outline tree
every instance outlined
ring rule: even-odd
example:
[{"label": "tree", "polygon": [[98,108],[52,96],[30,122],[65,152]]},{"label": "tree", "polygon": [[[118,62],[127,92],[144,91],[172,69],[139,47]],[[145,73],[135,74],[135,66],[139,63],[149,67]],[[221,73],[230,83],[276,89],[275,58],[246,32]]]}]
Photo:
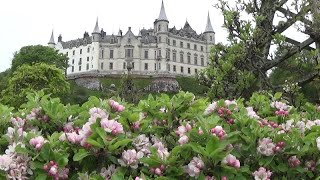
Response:
[{"label": "tree", "polygon": [[43,63],[55,65],[57,67],[63,70],[67,69],[67,63],[68,57],[65,55],[61,53],[56,53],[58,52],[54,49],[46,46],[38,45],[35,46],[26,46],[21,48],[19,52],[16,52],[12,61],[12,66],[11,68],[13,73],[20,65],[27,64],[31,65],[35,63]]},{"label": "tree", "polygon": [[[320,38],[319,17],[312,8],[320,5],[314,0],[297,0],[293,1],[285,0],[238,0],[235,6],[231,6],[227,1],[219,0],[217,6],[222,12],[224,16],[224,26],[228,31],[229,35],[228,38],[229,42],[227,45],[219,44],[212,47],[209,67],[200,73],[198,79],[201,83],[210,87],[209,94],[211,98],[221,97],[225,98],[248,97],[256,90],[274,90],[275,88],[268,77],[268,72],[278,66],[289,61],[288,58],[294,55],[301,56],[301,50],[306,49],[311,50],[310,44],[314,42],[319,43]],[[282,33],[298,21],[304,22],[300,27],[302,32],[308,34],[309,38],[301,43],[286,37]],[[317,66],[313,66],[308,72],[293,82],[301,86],[316,79],[320,74]],[[312,56],[309,60],[315,64],[318,64],[320,60],[318,56]],[[271,49],[271,45],[275,45],[281,51],[273,53]],[[274,19],[279,16],[283,16],[281,21],[276,25]],[[313,12],[313,23],[308,18],[310,12]],[[289,46],[284,42],[290,42]],[[313,54],[319,53],[314,50]]]},{"label": "tree", "polygon": [[38,63],[31,65],[25,64],[21,66],[13,73],[8,82],[7,88],[2,92],[2,97],[1,101],[5,104],[10,105],[14,107],[18,107],[26,101],[26,95],[30,92],[43,90],[47,94],[51,93],[52,97],[62,95],[68,93],[69,89],[69,83],[65,79],[63,71],[54,65],[50,65],[43,63]]}]

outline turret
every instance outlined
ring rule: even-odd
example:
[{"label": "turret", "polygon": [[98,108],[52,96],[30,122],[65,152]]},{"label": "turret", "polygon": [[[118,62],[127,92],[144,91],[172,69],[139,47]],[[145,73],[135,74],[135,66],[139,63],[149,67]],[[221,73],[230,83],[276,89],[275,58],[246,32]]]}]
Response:
[{"label": "turret", "polygon": [[215,42],[215,33],[212,27],[211,21],[210,18],[209,13],[208,11],[207,23],[204,33],[205,36],[208,44],[214,44]]},{"label": "turret", "polygon": [[92,33],[92,41],[95,42],[99,42],[101,39],[101,33],[98,23],[98,18],[97,18],[95,27]]},{"label": "turret", "polygon": [[48,46],[52,48],[54,48],[56,44],[55,43],[54,39],[53,30],[51,36],[51,37],[48,43]]},{"label": "turret", "polygon": [[155,33],[164,32],[168,32],[168,28],[169,22],[167,17],[166,14],[163,1],[162,2],[160,13],[158,19],[155,20],[154,25],[154,31]]}]

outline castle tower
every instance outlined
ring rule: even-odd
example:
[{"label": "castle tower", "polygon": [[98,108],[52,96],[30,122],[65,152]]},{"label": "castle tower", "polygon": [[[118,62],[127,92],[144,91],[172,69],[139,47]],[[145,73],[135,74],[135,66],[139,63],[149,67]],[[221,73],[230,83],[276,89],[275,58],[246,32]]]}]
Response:
[{"label": "castle tower", "polygon": [[162,1],[162,3],[160,12],[159,17],[155,20],[154,25],[154,32],[157,37],[158,48],[157,57],[158,63],[157,70],[160,71],[166,71],[166,60],[165,62],[167,51],[166,53],[167,48],[168,34],[169,29],[168,28],[169,23],[165,10],[163,0]]},{"label": "castle tower", "polygon": [[95,42],[99,42],[101,39],[101,33],[98,23],[98,18],[97,18],[95,27],[92,33],[92,41]]},{"label": "castle tower", "polygon": [[52,48],[55,48],[55,44],[56,46],[54,39],[53,29],[52,32],[51,37],[48,43],[48,46]]},{"label": "castle tower", "polygon": [[204,33],[208,44],[214,44],[215,42],[215,33],[212,27],[211,21],[210,18],[209,13],[208,11],[207,23]]}]

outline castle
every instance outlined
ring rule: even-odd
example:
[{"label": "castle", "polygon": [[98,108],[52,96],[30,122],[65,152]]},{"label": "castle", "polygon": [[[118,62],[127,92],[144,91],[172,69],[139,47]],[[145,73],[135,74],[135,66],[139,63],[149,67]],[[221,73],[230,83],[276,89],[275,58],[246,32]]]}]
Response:
[{"label": "castle", "polygon": [[163,0],[159,17],[154,21],[154,29],[144,29],[140,30],[138,35],[134,35],[130,26],[125,34],[120,29],[118,35],[108,35],[103,30],[99,28],[98,18],[93,31],[90,37],[89,33],[85,32],[82,38],[69,41],[63,41],[61,35],[59,35],[57,44],[55,43],[53,33],[47,46],[57,49],[59,52],[67,55],[69,59],[69,66],[67,70],[67,74],[68,78],[73,78],[87,76],[96,76],[101,77],[113,75],[120,75],[126,73],[129,69],[132,74],[140,76],[157,77],[174,77],[178,75],[185,76],[190,76],[194,75],[200,70],[207,67],[210,48],[215,42],[215,33],[212,27],[209,15],[208,14],[206,27],[204,33],[198,34],[192,29],[187,20],[183,28],[179,29],[174,28],[169,28],[169,21],[166,14]]}]

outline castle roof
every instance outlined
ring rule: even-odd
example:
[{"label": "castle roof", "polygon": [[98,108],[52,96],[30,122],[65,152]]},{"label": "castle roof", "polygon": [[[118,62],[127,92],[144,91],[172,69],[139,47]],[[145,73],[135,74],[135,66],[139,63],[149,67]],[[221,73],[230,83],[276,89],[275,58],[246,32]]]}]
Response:
[{"label": "castle roof", "polygon": [[92,33],[100,33],[100,29],[98,23],[98,18],[97,16],[96,24],[94,29]]},{"label": "castle roof", "polygon": [[51,37],[48,43],[49,44],[55,44],[54,38],[54,34],[52,29],[52,32]]},{"label": "castle roof", "polygon": [[157,20],[160,21],[161,20],[168,21],[165,10],[163,0],[162,1],[162,3],[160,12],[159,16]]},{"label": "castle roof", "polygon": [[205,30],[205,32],[214,32],[213,28],[211,24],[210,15],[209,17],[209,13],[208,11],[207,24]]}]

